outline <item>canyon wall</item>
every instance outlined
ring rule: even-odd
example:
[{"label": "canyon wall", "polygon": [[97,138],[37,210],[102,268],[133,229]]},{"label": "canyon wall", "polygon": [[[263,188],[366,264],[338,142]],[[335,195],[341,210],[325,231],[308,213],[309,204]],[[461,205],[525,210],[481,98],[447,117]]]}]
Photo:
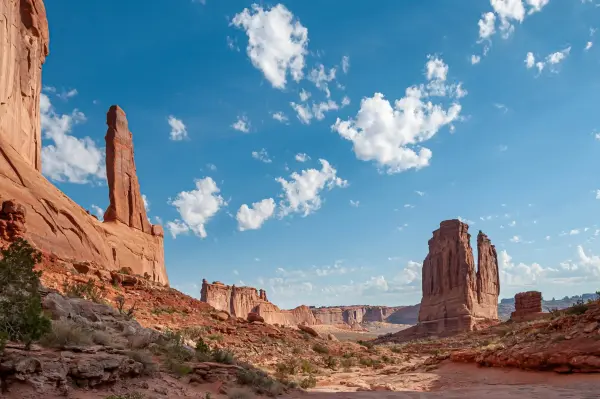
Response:
[{"label": "canyon wall", "polygon": [[489,319],[497,319],[497,309],[499,290],[499,278],[496,251],[494,247],[483,233],[479,232],[477,241],[478,247],[478,270],[476,271],[468,230],[468,225],[457,220],[442,221],[439,229],[433,232],[433,236],[429,241],[429,252],[423,264],[422,288],[423,296],[419,312],[419,323],[421,329],[431,333],[472,330],[478,321]]},{"label": "canyon wall", "polygon": [[305,324],[312,325],[317,324],[315,317],[307,306],[300,306],[291,310],[282,310],[267,300],[267,296],[266,291],[257,289],[252,287],[236,287],[235,285],[229,286],[217,281],[210,284],[204,279],[202,284],[201,293],[201,301],[208,303],[216,309],[226,311],[236,317],[247,318],[249,313],[256,313],[264,318],[265,322],[272,324],[292,325]]},{"label": "canyon wall", "polygon": [[[139,200],[141,198],[133,161],[133,146],[124,113],[115,106],[107,114],[107,148],[112,148],[112,153],[107,153],[107,171],[114,167],[109,175],[109,209],[119,210],[104,223],[97,220],[48,181],[41,173],[41,136],[40,119],[41,69],[48,51],[48,27],[43,2],[38,0],[0,0],[0,112],[0,200],[2,212],[0,216],[0,239],[5,243],[17,237],[24,237],[40,250],[66,261],[79,262],[87,261],[102,269],[115,270],[127,267],[137,274],[159,283],[169,284],[164,264],[163,233],[162,227],[149,224]],[[124,208],[122,200],[130,201]]]},{"label": "canyon wall", "polygon": [[[353,306],[327,307],[311,308],[319,324],[336,325],[341,325],[345,324],[350,326],[369,322],[396,322],[391,320],[403,319],[400,315],[405,306],[393,307],[361,305],[355,305]],[[404,317],[403,321],[410,321],[406,324],[416,324],[416,317]]]}]

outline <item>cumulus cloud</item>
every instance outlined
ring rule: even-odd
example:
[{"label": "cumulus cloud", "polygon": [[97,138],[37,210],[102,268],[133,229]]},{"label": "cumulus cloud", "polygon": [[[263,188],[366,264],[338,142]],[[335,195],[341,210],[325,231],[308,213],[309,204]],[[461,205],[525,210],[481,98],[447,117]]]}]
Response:
[{"label": "cumulus cloud", "polygon": [[146,212],[149,212],[150,210],[150,203],[145,194],[142,194],[142,198],[144,206]]},{"label": "cumulus cloud", "polygon": [[322,200],[319,194],[325,189],[332,189],[336,187],[345,187],[348,185],[347,181],[337,176],[337,170],[330,165],[325,159],[320,159],[321,166],[321,170],[313,169],[314,168],[303,170],[299,173],[295,172],[291,174],[289,180],[280,177],[275,180],[281,184],[283,190],[282,199],[280,206],[280,216],[284,216],[293,213],[299,213],[306,217],[320,208],[322,204]]},{"label": "cumulus cloud", "polygon": [[570,46],[562,50],[552,53],[546,56],[544,60],[536,62],[536,58],[532,52],[528,52],[526,56],[525,62],[527,69],[531,69],[535,66],[538,70],[538,74],[542,72],[546,66],[550,66],[550,70],[553,72],[557,72],[555,66],[561,63],[567,58],[571,50]]},{"label": "cumulus cloud", "polygon": [[245,204],[240,207],[235,218],[238,222],[238,228],[240,231],[249,230],[255,230],[260,228],[264,222],[273,216],[275,209],[275,202],[273,198],[268,198],[259,202],[253,203],[251,207]]},{"label": "cumulus cloud", "polygon": [[182,120],[178,119],[171,115],[167,119],[169,126],[171,127],[170,136],[171,141],[182,141],[188,137],[187,129],[185,125]]},{"label": "cumulus cloud", "polygon": [[273,119],[274,119],[278,121],[284,123],[288,121],[288,117],[282,112],[277,112],[272,114]]},{"label": "cumulus cloud", "polygon": [[255,159],[260,161],[264,163],[272,163],[272,161],[269,157],[268,152],[264,148],[259,151],[253,151],[251,156]]},{"label": "cumulus cloud", "polygon": [[40,103],[41,125],[43,137],[53,143],[42,148],[42,172],[51,179],[56,181],[82,184],[98,180],[106,180],[105,156],[104,149],[99,149],[93,140],[88,137],[80,139],[70,134],[73,126],[86,121],[86,116],[75,108],[70,114],[60,114],[55,111],[48,96],[42,92],[40,96]]},{"label": "cumulus cloud", "polygon": [[496,17],[493,12],[484,13],[478,23],[479,29],[479,34],[480,40],[488,39],[496,32],[495,27]]},{"label": "cumulus cloud", "polygon": [[[389,174],[402,172],[409,169],[420,169],[429,165],[433,153],[419,144],[430,139],[444,126],[458,120],[461,109],[458,99],[465,94],[460,85],[447,83],[448,66],[438,57],[429,57],[425,73],[427,80],[427,85],[413,86],[406,89],[405,96],[392,105],[381,93],[375,93],[373,97],[362,99],[360,109],[355,118],[343,121],[338,118],[332,128],[343,138],[352,142],[354,151],[357,158],[364,161],[374,161]],[[453,103],[446,109],[440,104],[433,104],[432,97],[452,97]]]},{"label": "cumulus cloud", "polygon": [[326,94],[327,98],[329,98],[331,94],[329,90],[328,84],[336,79],[336,68],[332,68],[327,71],[323,64],[319,64],[317,68],[313,68],[310,72],[308,79],[315,84],[318,89],[323,90]]},{"label": "cumulus cloud", "polygon": [[357,201],[353,200],[350,200],[350,206],[355,207],[359,207],[360,203],[360,201],[356,200]]},{"label": "cumulus cloud", "polygon": [[247,117],[245,116],[240,116],[242,117],[238,117],[238,119],[230,126],[234,129],[240,131],[244,133],[248,133],[250,130],[250,123]]},{"label": "cumulus cloud", "polygon": [[190,191],[183,191],[178,194],[174,200],[169,199],[169,204],[175,207],[180,215],[180,219],[168,222],[167,227],[174,239],[179,234],[186,233],[190,231],[202,238],[206,238],[207,234],[205,226],[210,220],[222,207],[228,205],[220,194],[220,190],[214,180],[210,177],[195,180],[195,189]]},{"label": "cumulus cloud", "polygon": [[477,55],[472,55],[471,58],[471,64],[474,65],[480,63],[481,59],[481,57]]},{"label": "cumulus cloud", "polygon": [[313,118],[315,118],[318,120],[323,120],[325,117],[325,113],[331,111],[339,109],[338,103],[330,99],[322,102],[313,102],[311,107],[307,104],[298,104],[294,102],[289,103],[297,114],[297,118],[304,124],[310,124]]},{"label": "cumulus cloud", "polygon": [[[295,160],[298,162],[305,162],[311,159],[306,153],[299,153],[295,155]],[[598,191],[600,191],[599,189]]]},{"label": "cumulus cloud", "polygon": [[592,41],[588,41],[585,46],[584,50],[587,51],[591,49],[593,45],[593,42]]},{"label": "cumulus cloud", "polygon": [[278,4],[270,9],[265,9],[255,3],[251,9],[247,8],[235,15],[232,21],[232,25],[243,29],[248,37],[247,53],[254,66],[261,71],[274,88],[285,89],[288,74],[296,81],[300,81],[304,75],[303,70],[305,66],[305,56],[307,52],[308,36],[308,31],[283,4]]},{"label": "cumulus cloud", "polygon": [[346,74],[348,73],[350,66],[350,60],[348,56],[343,56],[342,59],[342,71]]}]

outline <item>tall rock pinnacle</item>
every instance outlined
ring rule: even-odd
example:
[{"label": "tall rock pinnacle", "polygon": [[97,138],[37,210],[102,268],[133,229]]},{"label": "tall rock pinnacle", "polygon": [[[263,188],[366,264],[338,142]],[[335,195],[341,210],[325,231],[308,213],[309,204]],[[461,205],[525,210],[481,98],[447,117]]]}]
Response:
[{"label": "tall rock pinnacle", "polygon": [[433,232],[433,236],[429,241],[429,252],[424,262],[422,283],[423,295],[419,315],[419,321],[426,330],[432,333],[472,330],[477,321],[485,319],[497,319],[497,306],[499,291],[499,281],[497,257],[495,248],[485,234],[479,233],[477,242],[478,248],[478,271],[475,270],[475,264],[468,231],[468,225],[457,220],[442,221],[439,229]]},{"label": "tall rock pinnacle", "polygon": [[110,204],[105,213],[104,221],[119,221],[129,226],[140,230],[151,235],[152,231],[151,223],[149,223],[141,194],[135,166],[132,135],[128,128],[128,124],[125,112],[116,105],[112,105],[107,114],[107,122],[108,128],[106,136],[106,151],[107,177],[109,189]]}]

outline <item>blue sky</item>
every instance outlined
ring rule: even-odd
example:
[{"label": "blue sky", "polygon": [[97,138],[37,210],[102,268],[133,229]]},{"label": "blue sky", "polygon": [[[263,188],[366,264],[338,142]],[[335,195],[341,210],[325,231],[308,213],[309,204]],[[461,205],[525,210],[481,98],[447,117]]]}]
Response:
[{"label": "blue sky", "polygon": [[105,113],[113,103],[125,109],[134,138],[137,171],[152,221],[166,226],[165,249],[167,269],[172,286],[197,297],[202,278],[265,288],[271,300],[280,306],[354,304],[410,305],[420,300],[420,266],[427,253],[427,241],[442,219],[461,218],[468,221],[473,238],[481,228],[498,248],[503,298],[528,289],[540,289],[548,299],[600,289],[599,205],[600,131],[600,43],[596,45],[599,9],[593,0],[387,1],[374,6],[361,2],[318,2],[295,0],[255,5],[247,1],[109,1],[101,2],[46,2],[50,31],[50,53],[43,71],[44,174],[86,209],[107,208],[108,195],[104,169]]}]

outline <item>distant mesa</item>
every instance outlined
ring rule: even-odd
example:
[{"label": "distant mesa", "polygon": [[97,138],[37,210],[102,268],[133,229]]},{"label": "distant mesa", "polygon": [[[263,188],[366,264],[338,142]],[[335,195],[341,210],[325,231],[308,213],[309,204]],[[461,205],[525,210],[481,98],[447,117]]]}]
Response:
[{"label": "distant mesa", "polygon": [[141,196],[134,160],[132,137],[124,111],[117,106],[111,107],[107,114],[106,155],[110,203],[102,223],[87,212],[42,176],[40,110],[42,64],[49,52],[48,24],[44,5],[41,0],[22,0],[18,1],[1,1],[0,6],[0,24],[4,35],[0,44],[0,148],[0,245],[5,245],[16,238],[23,237],[44,253],[67,262],[89,262],[97,268],[116,271],[128,266],[136,274],[160,284],[169,284],[164,262],[163,231],[162,226],[152,226],[148,221]]}]

